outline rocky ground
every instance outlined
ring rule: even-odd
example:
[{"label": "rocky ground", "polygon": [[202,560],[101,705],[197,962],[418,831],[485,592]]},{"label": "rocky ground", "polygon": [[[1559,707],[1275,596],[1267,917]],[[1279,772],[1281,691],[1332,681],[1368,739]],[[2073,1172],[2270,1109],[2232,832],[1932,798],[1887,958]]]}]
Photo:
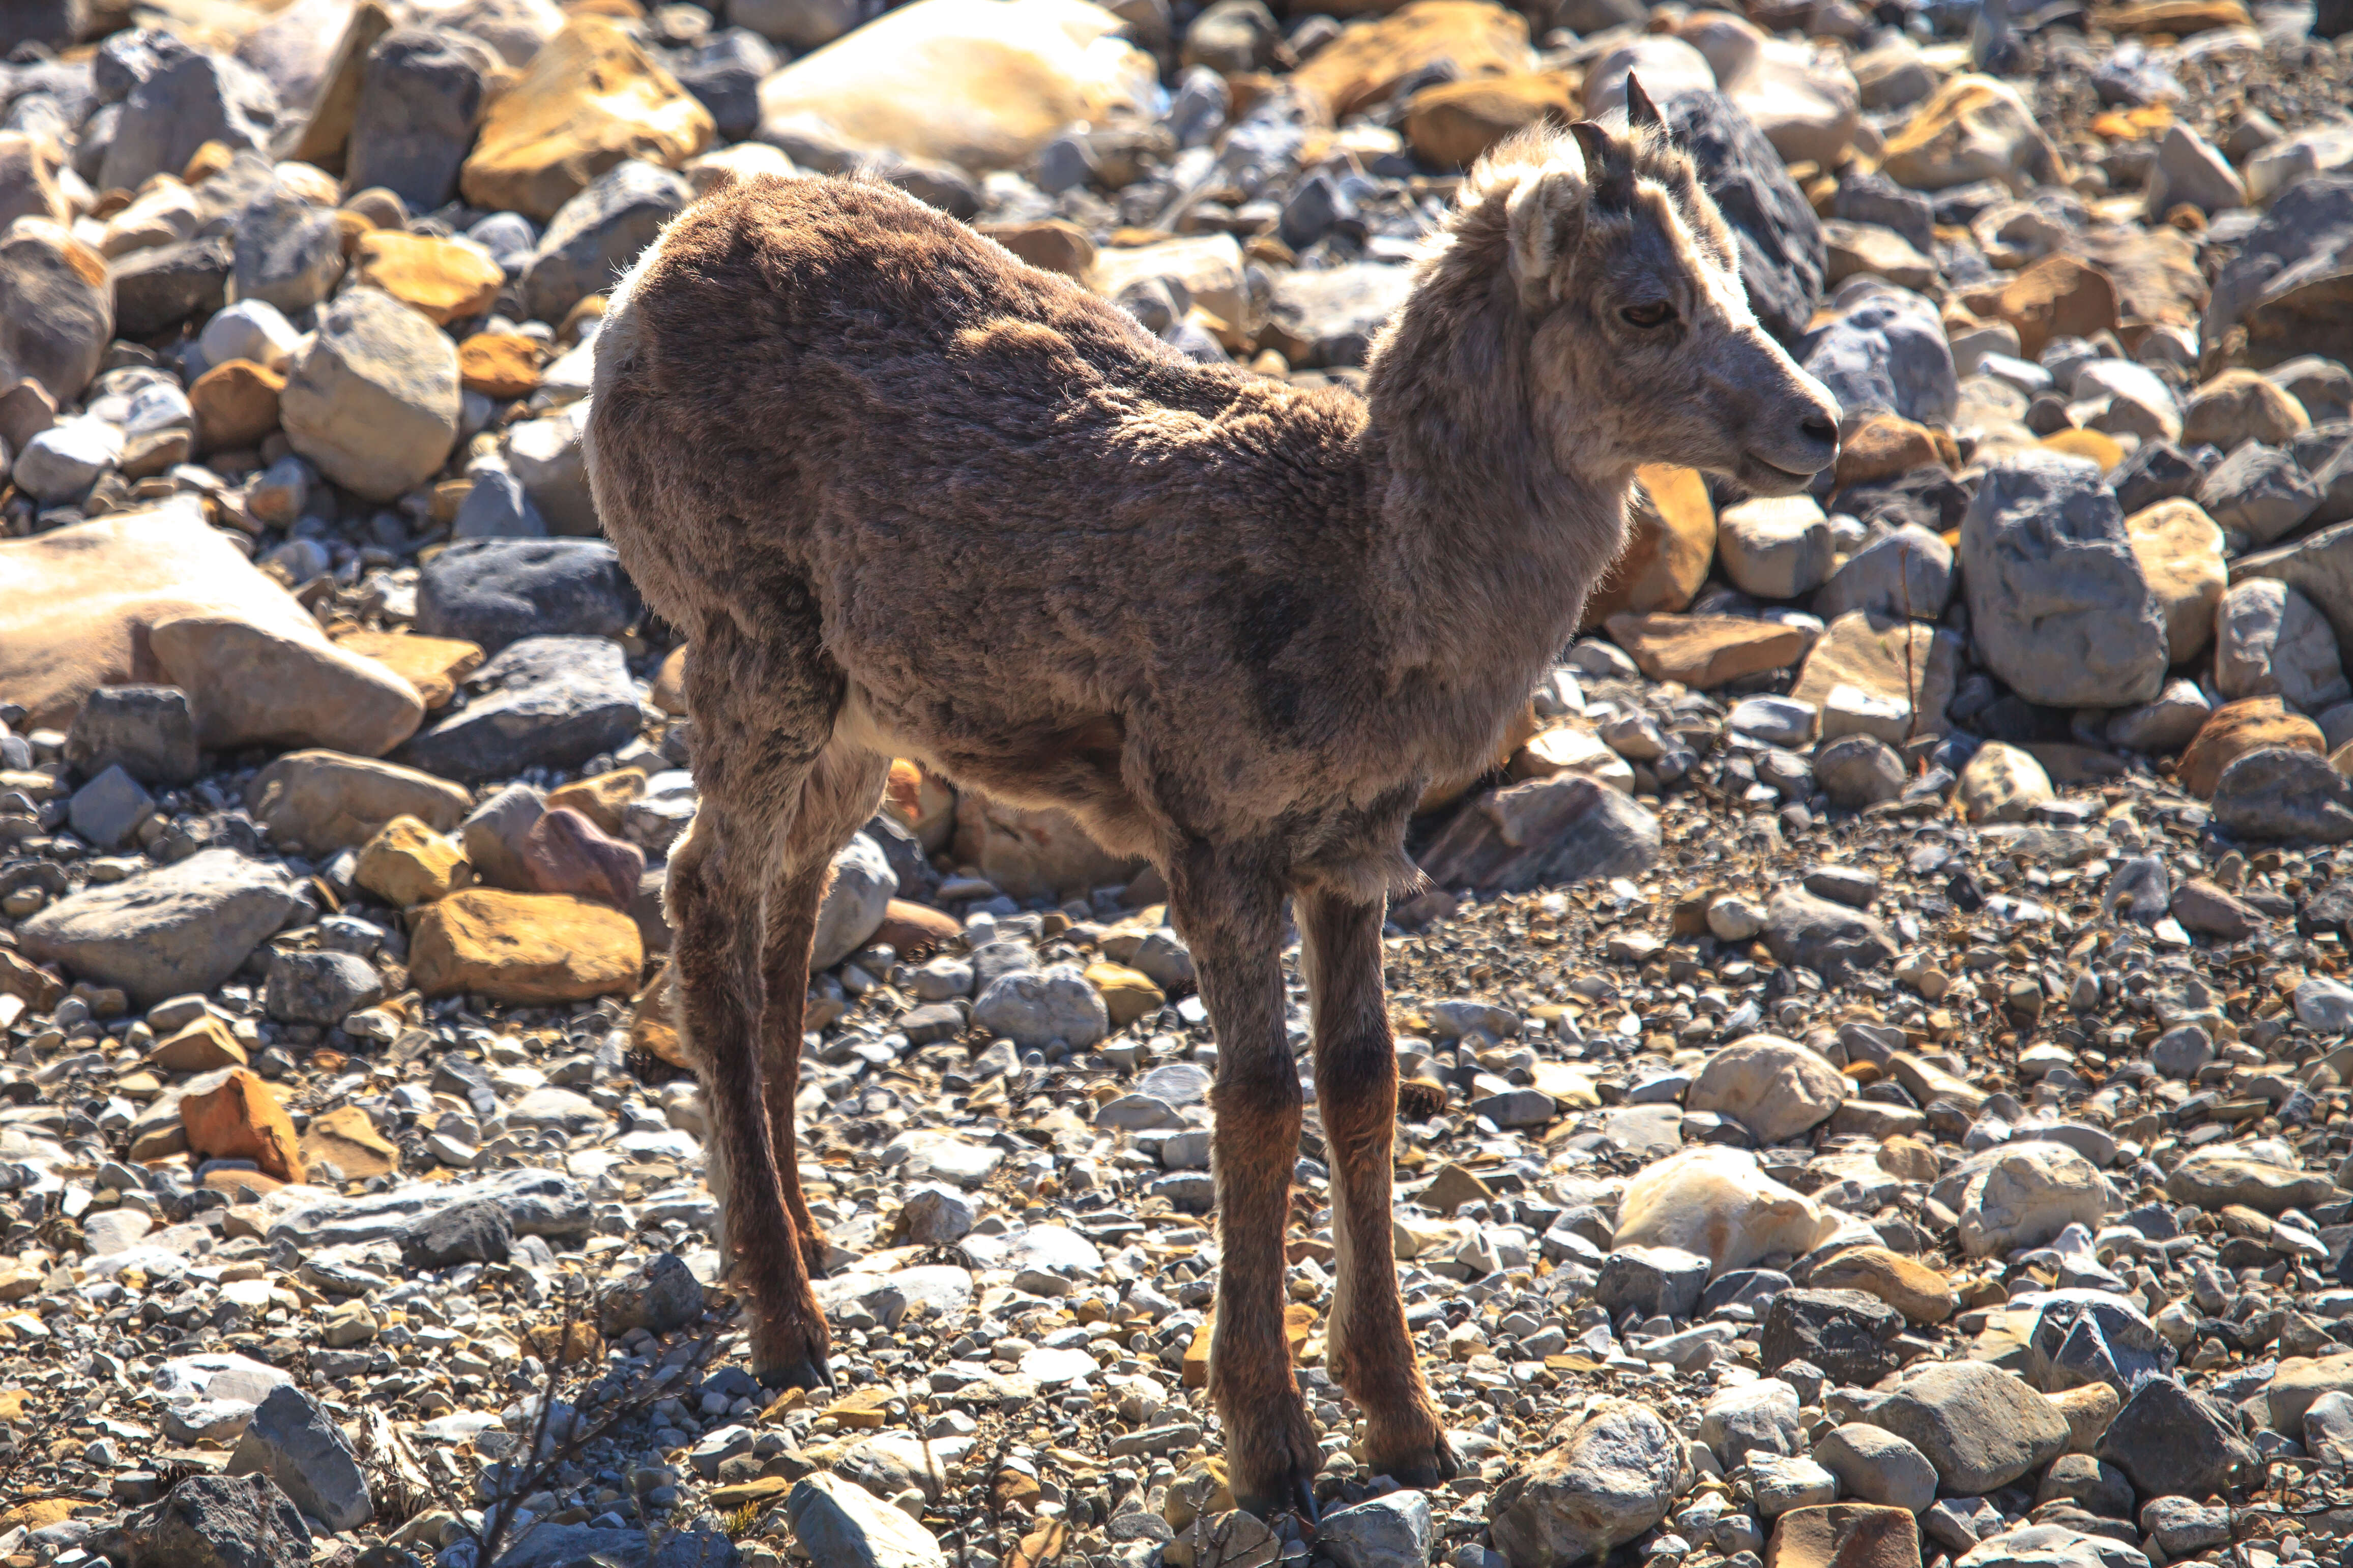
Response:
[{"label": "rocky ground", "polygon": [[[0,0],[0,1554],[8,1568],[774,1564],[1547,1568],[1597,1556],[1696,1568],[2266,1568],[2339,1554],[2353,1531],[2353,15],[2307,4],[1757,0],[1746,16],[1628,0],[1309,5],[827,0],[171,0],[132,15],[73,0]],[[1333,1254],[1312,1108],[1291,1246],[1294,1352],[1326,1449],[1321,1524],[1233,1512],[1201,1386],[1215,1279],[1206,1091],[1216,1045],[1152,874],[904,766],[828,895],[802,1094],[802,1179],[830,1239],[835,1392],[773,1398],[748,1376],[704,1184],[705,1110],[668,1024],[661,864],[695,807],[677,649],[600,541],[578,451],[602,289],[671,213],[737,174],[869,168],[1115,299],[1187,353],[1347,385],[1466,161],[1518,124],[1619,103],[1630,69],[1666,108],[1736,226],[1756,309],[1847,408],[1845,455],[1810,498],[1748,502],[1683,470],[1647,470],[1633,544],[1489,774],[1434,793],[1412,842],[1437,890],[1395,911],[1386,946],[1407,1096],[1395,1229],[1409,1315],[1465,1471],[1427,1494],[1366,1472],[1322,1352]]]}]

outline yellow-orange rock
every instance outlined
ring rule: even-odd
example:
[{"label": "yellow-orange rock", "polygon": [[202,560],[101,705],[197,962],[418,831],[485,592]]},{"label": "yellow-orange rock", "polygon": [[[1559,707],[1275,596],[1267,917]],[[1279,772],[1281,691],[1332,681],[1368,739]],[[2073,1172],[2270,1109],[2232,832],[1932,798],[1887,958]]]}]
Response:
[{"label": "yellow-orange rock", "polygon": [[412,768],[319,750],[290,752],[264,767],[247,786],[245,806],[277,842],[319,856],[365,843],[396,816],[414,816],[441,833],[455,829],[471,806],[471,795],[461,786]]},{"label": "yellow-orange rock", "polygon": [[1454,80],[1528,74],[1536,65],[1526,21],[1518,14],[1482,0],[1418,0],[1379,21],[1348,28],[1316,53],[1289,79],[1293,85],[1321,106],[1335,122],[1391,95],[1408,78],[1437,66],[1451,70]]},{"label": "yellow-orange rock", "polygon": [[1950,436],[1894,415],[1873,416],[1842,438],[1835,466],[1834,481],[1841,487],[1892,479],[1917,468],[1936,464],[1957,465],[1957,451]]},{"label": "yellow-orange rock", "polygon": [[2042,438],[2040,444],[2046,449],[2091,460],[2105,471],[2113,468],[2123,460],[2124,452],[2120,443],[2108,434],[2092,429],[2077,428],[2054,432]]},{"label": "yellow-orange rock", "polygon": [[2188,663],[2207,643],[2213,633],[2216,608],[2227,586],[2227,559],[2222,531],[2194,500],[2178,497],[2147,507],[2126,520],[2127,537],[2168,626],[2168,659],[2174,665]]},{"label": "yellow-orange rock", "polygon": [[536,53],[522,78],[491,105],[459,178],[466,200],[480,208],[519,211],[542,223],[593,180],[626,159],[638,158],[673,168],[709,146],[717,133],[710,113],[622,28],[603,16],[576,16]]},{"label": "yellow-orange rock", "polygon": [[659,668],[651,685],[651,696],[655,704],[666,713],[681,717],[688,712],[684,685],[688,647],[682,644],[667,655]]},{"label": "yellow-orange rock", "polygon": [[550,793],[545,805],[551,810],[565,806],[581,813],[605,832],[617,837],[622,833],[622,814],[627,805],[644,793],[647,776],[639,768],[623,768],[565,784]]},{"label": "yellow-orange rock", "polygon": [[1607,624],[1609,637],[1653,680],[1675,680],[1695,689],[1710,689],[1746,676],[1789,668],[1803,658],[1811,640],[1808,632],[1798,627],[1736,616],[1624,615],[1612,616]]},{"label": "yellow-orange rock", "polygon": [[646,1051],[671,1067],[691,1071],[696,1065],[686,1050],[677,1029],[671,965],[665,962],[640,993],[634,998],[629,1037],[632,1048]]},{"label": "yellow-orange rock", "polygon": [[[20,1527],[29,1531],[47,1528],[72,1518],[77,1509],[91,1506],[79,1499],[57,1497],[29,1500],[0,1512],[0,1534],[9,1534]],[[8,1419],[22,1419],[24,1400],[17,1399],[18,1415]],[[22,1396],[26,1390],[11,1389],[7,1393]]]},{"label": "yellow-orange rock", "polygon": [[962,922],[948,912],[905,900],[892,899],[887,902],[884,920],[870,941],[890,945],[902,956],[933,949],[962,931]]},{"label": "yellow-orange rock", "polygon": [[2224,770],[2242,753],[2261,747],[2283,745],[2327,755],[2326,739],[2316,723],[2303,715],[2289,712],[2276,695],[2241,699],[2215,709],[2179,759],[2178,775],[2184,788],[2201,799],[2211,798]]},{"label": "yellow-orange rock", "polygon": [[301,1149],[307,1163],[312,1166],[332,1165],[345,1182],[396,1173],[402,1162],[398,1147],[379,1134],[367,1112],[356,1105],[343,1105],[314,1116],[302,1136]]},{"label": "yellow-orange rock", "polygon": [[529,894],[488,889],[472,889],[452,894],[426,908],[410,940],[411,981],[430,998],[471,992],[511,1005],[530,1005],[584,1000],[636,990],[643,965],[643,946],[638,926],[629,917],[609,906],[566,895]]},{"label": "yellow-orange rock", "polygon": [[1588,599],[1580,628],[1588,632],[1599,628],[1615,614],[1681,611],[1689,605],[1706,579],[1715,546],[1717,521],[1703,477],[1694,469],[1652,465],[1639,468],[1630,508],[1629,536],[1624,549]]},{"label": "yellow-orange rock", "polygon": [[2016,88],[1995,78],[1971,74],[1954,77],[1944,82],[1885,144],[1881,157],[1885,174],[1915,191],[1937,191],[1982,180],[1997,180],[2020,192],[2040,184],[2065,184],[2068,170]]},{"label": "yellow-orange rock", "polygon": [[354,251],[358,282],[374,286],[417,309],[439,326],[488,312],[505,281],[503,270],[485,247],[470,240],[378,230],[361,236]]},{"label": "yellow-orange rock", "polygon": [[1043,219],[1023,222],[977,225],[980,233],[997,242],[1027,264],[1083,280],[1088,278],[1096,260],[1096,247],[1086,231],[1063,219]]},{"label": "yellow-orange rock", "polygon": [[442,708],[452,699],[457,682],[482,664],[485,651],[476,644],[459,639],[428,637],[412,633],[378,631],[351,626],[330,634],[338,646],[383,664],[414,685],[428,710]]},{"label": "yellow-orange rock", "polygon": [[1898,1310],[1913,1324],[1939,1324],[1959,1309],[1958,1296],[1944,1274],[1930,1266],[1881,1246],[1849,1247],[1817,1268],[1809,1288],[1858,1289],[1874,1296]]},{"label": "yellow-orange rock", "polygon": [[283,374],[248,360],[230,360],[208,369],[189,389],[188,397],[195,417],[198,448],[204,451],[255,447],[280,426],[280,397],[287,383]]},{"label": "yellow-orange rock", "polygon": [[209,1013],[197,1018],[153,1048],[145,1059],[149,1065],[172,1073],[202,1073],[227,1067],[246,1067],[249,1057],[226,1020]]},{"label": "yellow-orange rock", "polygon": [[2086,337],[2118,325],[2118,302],[2115,283],[2104,270],[2070,256],[2056,253],[2032,264],[2004,283],[1973,290],[1961,296],[1961,305],[1978,317],[2010,322],[2019,332],[2021,356],[2033,359],[2055,336]]},{"label": "yellow-orange rock", "polygon": [[1528,72],[1447,82],[1419,90],[1409,102],[1404,131],[1415,152],[1428,163],[1467,167],[1501,140],[1527,126],[1547,121],[1565,123],[1577,117],[1577,107],[1572,84],[1567,77],[1554,72]]},{"label": "yellow-orange rock", "polygon": [[520,333],[485,331],[470,335],[458,345],[460,384],[465,389],[501,402],[524,397],[538,389],[542,380],[537,342]]},{"label": "yellow-orange rock", "polygon": [[471,883],[472,869],[458,839],[438,833],[413,816],[393,817],[360,851],[353,875],[355,883],[397,908],[406,909],[437,900]]},{"label": "yellow-orange rock", "polygon": [[1085,978],[1102,994],[1113,1027],[1121,1027],[1157,1010],[1167,1002],[1165,994],[1145,973],[1104,959],[1086,966]]},{"label": "yellow-orange rock", "polygon": [[251,1159],[262,1173],[296,1184],[305,1181],[305,1167],[293,1123],[267,1083],[248,1069],[230,1068],[223,1083],[210,1090],[185,1095],[177,1104],[187,1149],[199,1158]]},{"label": "yellow-orange rock", "polygon": [[2168,35],[2179,38],[2218,28],[2252,26],[2253,19],[2247,7],[2238,0],[2144,0],[2094,14],[2095,24],[2118,36]]}]

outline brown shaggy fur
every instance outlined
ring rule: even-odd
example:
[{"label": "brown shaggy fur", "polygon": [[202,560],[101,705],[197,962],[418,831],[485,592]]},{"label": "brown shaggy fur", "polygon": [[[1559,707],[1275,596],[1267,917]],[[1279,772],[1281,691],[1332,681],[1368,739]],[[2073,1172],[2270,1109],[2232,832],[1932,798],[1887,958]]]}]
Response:
[{"label": "brown shaggy fur", "polygon": [[1332,1368],[1366,1415],[1366,1461],[1414,1485],[1453,1473],[1397,1294],[1389,1215],[1397,1070],[1380,980],[1384,895],[1417,877],[1400,845],[1408,816],[1430,780],[1472,772],[1574,628],[1586,592],[1620,548],[1630,472],[1641,461],[1685,462],[1787,492],[1834,456],[1836,406],[1754,324],[1724,224],[1635,89],[1635,130],[1524,134],[1478,168],[1370,364],[1368,402],[1186,361],[1116,309],[883,184],[762,180],[726,190],[682,215],[614,295],[599,342],[588,462],[601,519],[649,601],[691,639],[687,682],[702,807],[670,872],[684,1031],[704,1066],[729,1249],[761,1310],[754,1352],[762,1374],[811,1385],[826,1378],[827,1331],[808,1285],[822,1247],[798,1191],[792,1115],[813,919],[832,857],[874,806],[893,754],[1005,801],[1071,810],[1102,843],[1159,866],[1219,1037],[1214,1153],[1222,1253],[1211,1370],[1235,1492],[1256,1510],[1305,1502],[1323,1458],[1285,1351],[1283,1233],[1303,1099],[1283,1025],[1282,901],[1296,900],[1339,1269],[1326,1328]]}]

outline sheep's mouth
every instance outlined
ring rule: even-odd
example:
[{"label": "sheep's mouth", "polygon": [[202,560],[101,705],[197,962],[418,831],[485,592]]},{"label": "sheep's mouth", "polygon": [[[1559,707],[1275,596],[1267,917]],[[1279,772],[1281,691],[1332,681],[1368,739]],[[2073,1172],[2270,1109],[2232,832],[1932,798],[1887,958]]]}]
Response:
[{"label": "sheep's mouth", "polygon": [[1782,495],[1794,494],[1807,489],[1813,481],[1814,472],[1788,469],[1752,454],[1745,455],[1733,477],[1760,495]]}]

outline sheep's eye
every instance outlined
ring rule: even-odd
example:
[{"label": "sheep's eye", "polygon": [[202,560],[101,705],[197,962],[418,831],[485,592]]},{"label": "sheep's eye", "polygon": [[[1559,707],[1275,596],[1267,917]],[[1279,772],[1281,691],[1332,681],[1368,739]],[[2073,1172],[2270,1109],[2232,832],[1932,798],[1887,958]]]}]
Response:
[{"label": "sheep's eye", "polygon": [[1664,300],[1624,308],[1620,312],[1621,319],[1636,328],[1650,329],[1663,325],[1672,320],[1675,314],[1673,306]]}]

